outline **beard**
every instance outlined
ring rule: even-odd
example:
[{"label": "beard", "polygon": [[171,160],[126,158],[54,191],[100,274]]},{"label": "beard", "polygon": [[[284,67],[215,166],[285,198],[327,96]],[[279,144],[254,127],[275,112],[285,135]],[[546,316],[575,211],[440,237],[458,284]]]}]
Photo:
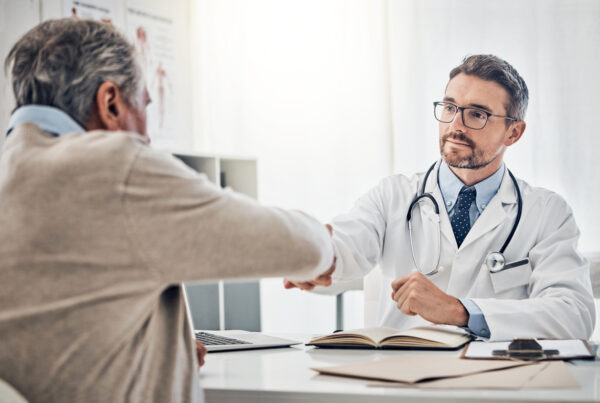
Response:
[{"label": "beard", "polygon": [[[470,169],[479,169],[484,167],[491,163],[495,158],[496,156],[489,158],[485,156],[483,151],[477,148],[473,141],[461,133],[452,132],[441,137],[440,140],[440,153],[445,162],[450,166],[455,168]],[[446,143],[449,138],[465,143],[471,148],[470,153],[464,156],[465,152],[458,152],[454,150],[445,150]]]}]

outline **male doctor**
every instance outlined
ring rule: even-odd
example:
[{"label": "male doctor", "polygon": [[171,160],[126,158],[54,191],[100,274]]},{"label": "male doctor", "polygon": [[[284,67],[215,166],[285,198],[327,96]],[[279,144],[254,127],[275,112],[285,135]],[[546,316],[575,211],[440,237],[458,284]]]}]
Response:
[{"label": "male doctor", "polygon": [[[453,69],[442,101],[434,103],[434,116],[439,122],[439,139],[441,159],[432,166],[428,174],[422,173],[410,177],[395,175],[384,179],[358,201],[349,213],[335,218],[331,225],[338,260],[332,281],[362,277],[377,265],[381,267],[382,274],[378,324],[403,329],[429,323],[447,324],[465,327],[475,335],[491,340],[509,340],[516,337],[589,338],[594,328],[595,312],[588,263],[576,250],[579,233],[572,211],[563,198],[552,192],[513,178],[503,161],[504,152],[521,138],[526,126],[524,119],[528,101],[528,88],[519,73],[506,61],[491,55],[474,55],[464,59],[462,64]],[[331,278],[322,276],[308,282],[283,281],[286,288],[312,289],[316,285],[329,285]],[[421,194],[427,195],[412,203]]]}]

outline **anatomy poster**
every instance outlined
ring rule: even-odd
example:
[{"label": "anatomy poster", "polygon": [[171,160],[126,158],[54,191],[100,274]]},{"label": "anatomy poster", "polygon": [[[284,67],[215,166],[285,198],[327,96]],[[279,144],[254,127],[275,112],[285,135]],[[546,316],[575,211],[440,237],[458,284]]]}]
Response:
[{"label": "anatomy poster", "polygon": [[117,0],[63,0],[63,16],[67,17],[70,16],[75,18],[88,19],[93,19],[115,24],[117,17]]},{"label": "anatomy poster", "polygon": [[140,54],[146,78],[146,84],[152,101],[147,110],[147,130],[151,139],[162,144],[167,144],[171,142],[168,136],[174,135],[176,124],[174,111],[177,105],[177,100],[173,84],[176,65],[175,54],[176,43],[173,20],[167,15],[148,9],[127,5],[125,17],[126,31],[134,43]]}]

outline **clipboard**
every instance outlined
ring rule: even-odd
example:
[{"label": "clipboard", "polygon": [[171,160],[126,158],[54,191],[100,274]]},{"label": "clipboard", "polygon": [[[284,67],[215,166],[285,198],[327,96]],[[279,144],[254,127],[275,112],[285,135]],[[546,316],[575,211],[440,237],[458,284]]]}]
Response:
[{"label": "clipboard", "polygon": [[[582,339],[535,339],[541,348],[543,352],[553,352],[550,354],[543,354],[537,357],[532,357],[532,361],[564,360],[579,359],[595,359],[595,355],[587,341]],[[509,354],[501,355],[496,352],[501,351],[508,351],[511,342],[496,342],[474,341],[469,344],[463,349],[460,357],[464,359],[507,360],[519,360],[518,356],[512,356]]]}]

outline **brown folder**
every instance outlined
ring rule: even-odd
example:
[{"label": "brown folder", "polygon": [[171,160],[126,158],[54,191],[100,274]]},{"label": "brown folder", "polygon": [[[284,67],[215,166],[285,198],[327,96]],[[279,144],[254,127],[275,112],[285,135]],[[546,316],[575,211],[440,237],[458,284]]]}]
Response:
[{"label": "brown folder", "polygon": [[573,377],[564,362],[560,361],[531,363],[527,362],[488,360],[466,360],[446,355],[410,355],[402,357],[337,366],[312,369],[322,374],[381,381],[369,385],[371,386],[433,388],[438,389],[512,389],[535,388],[575,388],[580,386]]},{"label": "brown folder", "polygon": [[521,366],[457,377],[447,378],[413,384],[393,382],[378,382],[370,383],[369,386],[376,387],[416,387],[426,389],[546,389],[560,389],[579,388],[579,384],[568,369],[568,364],[561,361],[553,361],[551,362],[541,362],[531,365]]},{"label": "brown folder", "polygon": [[429,380],[461,376],[532,364],[526,362],[487,360],[463,360],[455,356],[437,355],[409,355],[388,359],[356,363],[338,366],[317,368],[312,369],[322,374],[361,378],[366,379],[410,383],[415,383]]}]

